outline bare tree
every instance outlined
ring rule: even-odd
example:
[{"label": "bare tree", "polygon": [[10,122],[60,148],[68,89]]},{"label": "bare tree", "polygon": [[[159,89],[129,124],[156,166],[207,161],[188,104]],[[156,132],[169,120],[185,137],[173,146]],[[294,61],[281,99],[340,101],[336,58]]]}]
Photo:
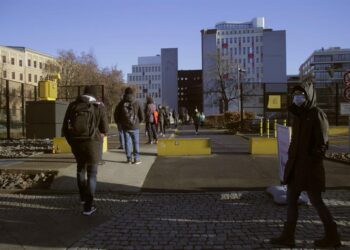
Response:
[{"label": "bare tree", "polygon": [[240,69],[238,64],[234,64],[232,61],[217,53],[218,54],[209,55],[207,58],[212,62],[209,64],[213,65],[206,71],[206,77],[213,83],[205,90],[205,95],[210,95],[216,97],[216,104],[219,105],[221,113],[229,110],[230,103],[237,102],[237,104],[240,97],[239,75]]}]

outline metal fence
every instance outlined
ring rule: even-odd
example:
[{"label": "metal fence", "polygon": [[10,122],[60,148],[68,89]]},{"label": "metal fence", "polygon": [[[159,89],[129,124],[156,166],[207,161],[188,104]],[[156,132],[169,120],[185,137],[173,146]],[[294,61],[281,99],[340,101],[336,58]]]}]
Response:
[{"label": "metal fence", "polygon": [[[0,139],[17,139],[26,137],[26,133],[25,114],[26,116],[25,107],[27,101],[36,101],[38,98],[38,87],[33,85],[21,83],[16,81],[0,79]],[[75,86],[58,86],[58,100],[63,100],[69,102],[73,101],[77,96],[83,93],[84,86],[79,85]],[[97,85],[98,99],[104,101],[104,85]]]},{"label": "metal fence", "polygon": [[36,100],[37,96],[37,87],[35,86],[14,81],[0,79],[0,138],[21,138],[25,137],[25,105],[26,101],[31,101]]},{"label": "metal fence", "polygon": [[[240,107],[241,115],[246,111],[255,113],[258,118],[263,118],[272,120],[277,119],[279,123],[286,119],[290,125],[291,117],[288,113],[287,108],[292,102],[292,98],[291,96],[293,87],[300,83],[295,82],[291,83],[280,83],[278,86],[286,89],[283,91],[271,91],[276,83],[241,83],[241,105]],[[344,88],[342,82],[326,82],[321,84],[315,83],[317,105],[327,114],[330,125],[336,126],[341,125],[348,125],[348,116],[340,115],[340,103],[347,102],[343,96]],[[278,95],[280,99],[280,108],[276,109],[268,107],[269,97]]]}]

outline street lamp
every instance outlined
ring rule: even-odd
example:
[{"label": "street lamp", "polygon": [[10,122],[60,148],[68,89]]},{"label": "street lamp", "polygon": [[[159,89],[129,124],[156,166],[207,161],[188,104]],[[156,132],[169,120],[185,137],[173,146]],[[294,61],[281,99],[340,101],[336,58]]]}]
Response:
[{"label": "street lamp", "polygon": [[243,89],[241,81],[240,76],[241,73],[245,73],[246,71],[245,69],[241,68],[239,64],[237,64],[237,85],[239,86],[240,90],[240,99],[239,104],[240,114],[241,130],[243,126]]}]

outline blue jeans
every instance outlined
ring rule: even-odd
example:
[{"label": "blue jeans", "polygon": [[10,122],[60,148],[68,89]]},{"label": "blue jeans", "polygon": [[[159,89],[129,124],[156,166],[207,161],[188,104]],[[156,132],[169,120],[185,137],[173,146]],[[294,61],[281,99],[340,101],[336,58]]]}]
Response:
[{"label": "blue jeans", "polygon": [[123,132],[121,127],[118,123],[118,133],[119,137],[120,147],[124,148],[125,147],[124,138]]},{"label": "blue jeans", "polygon": [[133,130],[123,130],[124,135],[125,149],[127,160],[130,161],[132,160],[132,154],[133,152],[134,159],[135,161],[139,161],[139,129],[135,129]]},{"label": "blue jeans", "polygon": [[[77,168],[77,179],[80,196],[81,200],[85,201],[84,208],[86,210],[90,210],[93,202],[94,194],[95,196],[96,184],[96,178],[98,165],[96,164],[92,164],[84,163],[86,164],[78,163]],[[86,171],[87,173],[87,181],[86,178]]]}]

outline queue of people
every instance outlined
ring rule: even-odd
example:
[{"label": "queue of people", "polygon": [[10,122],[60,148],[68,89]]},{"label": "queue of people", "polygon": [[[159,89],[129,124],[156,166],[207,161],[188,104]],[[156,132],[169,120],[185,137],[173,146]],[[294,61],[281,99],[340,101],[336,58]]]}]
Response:
[{"label": "queue of people", "polygon": [[[298,217],[298,199],[301,192],[306,191],[311,203],[316,210],[323,224],[325,234],[322,239],[313,241],[316,247],[337,247],[341,245],[340,237],[334,219],[322,198],[322,192],[325,192],[325,172],[323,164],[323,158],[328,147],[328,120],[324,112],[316,106],[316,95],[312,83],[306,82],[293,88],[293,102],[288,111],[293,115],[292,138],[288,153],[288,160],[285,167],[283,184],[287,185],[287,206],[286,221],[281,235],[270,240],[271,244],[291,247],[295,246],[295,233]],[[77,183],[81,202],[84,208],[82,214],[88,216],[93,214],[96,210],[93,202],[96,188],[96,178],[98,170],[98,164],[102,157],[102,148],[104,136],[108,133],[108,125],[105,107],[102,102],[98,101],[95,86],[86,86],[83,94],[70,104],[65,114],[62,131],[72,149],[77,163]],[[126,88],[122,99],[117,106],[114,113],[114,118],[119,130],[120,148],[125,148],[126,158],[126,163],[136,165],[141,164],[139,152],[139,131],[140,123],[145,121],[148,134],[148,143],[157,143],[157,126],[161,136],[165,134],[165,130],[169,116],[165,108],[155,105],[152,98],[148,96],[145,109],[141,111],[141,106],[135,99],[135,94],[133,88]],[[198,133],[199,126],[203,126],[205,116],[196,107],[194,111],[193,120],[196,136]],[[177,113],[173,112],[173,117],[177,126]]]}]

